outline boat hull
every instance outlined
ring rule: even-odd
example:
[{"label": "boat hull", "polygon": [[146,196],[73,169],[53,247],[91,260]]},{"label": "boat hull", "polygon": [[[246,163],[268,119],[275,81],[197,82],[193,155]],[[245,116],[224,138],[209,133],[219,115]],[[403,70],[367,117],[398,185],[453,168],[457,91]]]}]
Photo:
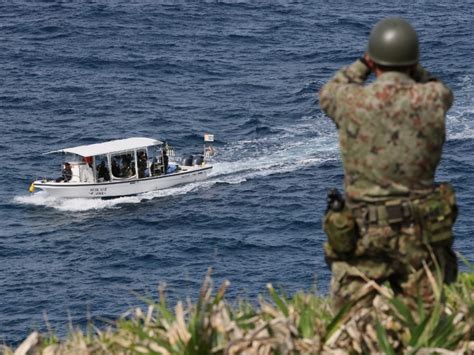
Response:
[{"label": "boat hull", "polygon": [[131,179],[120,181],[115,180],[110,182],[90,183],[59,182],[38,180],[33,183],[35,187],[48,193],[48,195],[59,198],[109,198],[134,195],[156,190],[165,189],[173,186],[200,181],[206,179],[208,173],[212,168],[212,166],[197,167],[189,167],[185,170],[170,174],[144,178],[140,179]]}]

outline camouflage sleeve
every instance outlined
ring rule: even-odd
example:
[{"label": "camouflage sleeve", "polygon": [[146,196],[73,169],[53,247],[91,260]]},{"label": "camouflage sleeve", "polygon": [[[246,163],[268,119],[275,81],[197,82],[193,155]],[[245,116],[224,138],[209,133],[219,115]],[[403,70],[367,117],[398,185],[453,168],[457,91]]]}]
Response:
[{"label": "camouflage sleeve", "polygon": [[452,106],[453,100],[453,93],[445,84],[435,77],[419,64],[418,64],[413,72],[412,77],[416,82],[423,84],[428,84],[433,87],[440,97],[446,112]]},{"label": "camouflage sleeve", "polygon": [[361,60],[357,60],[352,64],[337,71],[333,78],[323,86],[320,92],[320,106],[323,111],[338,124],[338,119],[336,116],[336,112],[339,99],[347,95],[351,91],[359,89],[370,74],[370,70]]}]

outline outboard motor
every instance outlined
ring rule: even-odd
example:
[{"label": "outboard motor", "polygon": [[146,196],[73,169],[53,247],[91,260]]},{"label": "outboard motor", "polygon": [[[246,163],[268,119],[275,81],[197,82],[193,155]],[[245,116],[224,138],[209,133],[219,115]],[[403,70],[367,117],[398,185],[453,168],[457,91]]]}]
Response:
[{"label": "outboard motor", "polygon": [[183,166],[192,166],[193,164],[193,157],[191,154],[190,156],[183,158],[182,163]]},{"label": "outboard motor", "polygon": [[193,160],[194,165],[202,165],[202,164],[204,160],[204,159],[203,155],[196,155],[194,158],[194,162]]}]

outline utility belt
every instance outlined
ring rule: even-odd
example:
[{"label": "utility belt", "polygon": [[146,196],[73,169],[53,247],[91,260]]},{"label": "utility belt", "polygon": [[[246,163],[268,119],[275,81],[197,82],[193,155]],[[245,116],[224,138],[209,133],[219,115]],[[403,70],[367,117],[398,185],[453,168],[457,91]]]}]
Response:
[{"label": "utility belt", "polygon": [[[421,227],[423,241],[427,243],[452,242],[452,228],[457,216],[457,208],[454,190],[449,183],[441,183],[434,188],[432,192],[422,196],[392,199],[381,202],[358,203],[339,201],[337,205],[342,207],[336,210],[330,206],[335,204],[328,193],[328,208],[323,223],[324,229],[328,237],[329,246],[337,253],[348,254],[353,253],[359,234],[365,234],[369,226],[390,226],[396,228],[406,225],[417,224]],[[339,194],[339,199],[343,198]]]},{"label": "utility belt", "polygon": [[415,219],[415,209],[413,203],[409,200],[395,199],[393,200],[389,200],[382,203],[359,204],[353,205],[348,204],[351,211],[354,217],[362,225],[385,225],[404,224],[413,222]]}]

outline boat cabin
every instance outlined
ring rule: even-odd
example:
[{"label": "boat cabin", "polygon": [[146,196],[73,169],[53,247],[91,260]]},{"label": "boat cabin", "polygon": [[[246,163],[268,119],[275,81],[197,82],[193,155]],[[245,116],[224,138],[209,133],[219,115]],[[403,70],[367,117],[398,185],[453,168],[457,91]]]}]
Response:
[{"label": "boat cabin", "polygon": [[97,144],[87,145],[63,149],[48,153],[57,153],[59,152],[68,154],[63,172],[63,177],[57,180],[57,183],[61,181],[75,183],[101,183],[122,181],[147,178],[175,172],[179,167],[175,164],[169,164],[168,157],[174,154],[173,150],[165,143],[161,141],[153,139],[140,137],[121,139]]}]

